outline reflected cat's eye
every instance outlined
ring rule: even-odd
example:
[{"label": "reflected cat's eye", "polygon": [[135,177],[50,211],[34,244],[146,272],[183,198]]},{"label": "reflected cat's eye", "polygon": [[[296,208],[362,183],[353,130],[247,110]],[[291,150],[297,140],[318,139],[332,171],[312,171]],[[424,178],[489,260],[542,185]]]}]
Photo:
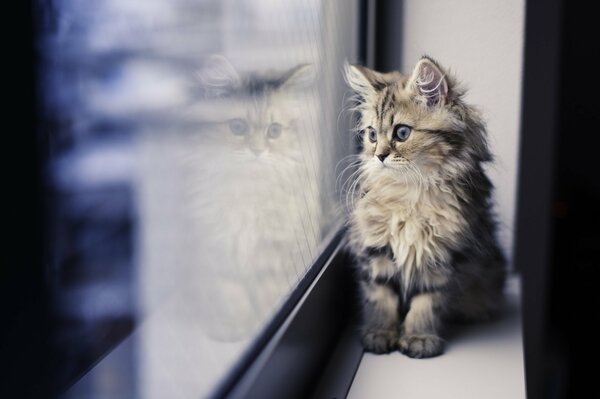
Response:
[{"label": "reflected cat's eye", "polygon": [[397,140],[402,142],[406,141],[409,137],[411,133],[411,128],[408,126],[399,124],[394,127],[393,138]]},{"label": "reflected cat's eye", "polygon": [[267,136],[272,139],[278,138],[281,135],[282,131],[282,125],[279,123],[273,123],[269,125],[267,132]]},{"label": "reflected cat's eye", "polygon": [[246,120],[240,118],[236,118],[229,121],[228,125],[230,130],[234,135],[238,135],[239,136],[244,135],[248,132],[249,128],[249,126]]},{"label": "reflected cat's eye", "polygon": [[368,135],[369,140],[373,143],[377,141],[377,132],[374,128],[370,127],[369,126],[366,130],[366,132]]}]

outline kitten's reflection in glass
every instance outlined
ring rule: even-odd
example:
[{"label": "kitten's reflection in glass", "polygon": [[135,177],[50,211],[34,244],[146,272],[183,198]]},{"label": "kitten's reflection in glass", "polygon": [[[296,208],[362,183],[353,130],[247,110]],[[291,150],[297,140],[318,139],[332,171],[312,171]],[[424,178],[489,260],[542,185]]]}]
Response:
[{"label": "kitten's reflection in glass", "polygon": [[186,245],[188,267],[196,269],[194,282],[186,283],[190,297],[197,298],[200,290],[202,298],[199,304],[205,331],[214,339],[230,341],[250,337],[300,279],[312,259],[319,237],[319,207],[317,183],[310,156],[310,134],[303,105],[310,94],[310,85],[314,79],[311,65],[300,65],[285,71],[241,74],[223,57],[215,56],[209,59],[198,75],[199,92],[190,112],[200,116],[202,126],[186,137],[181,159],[183,163],[185,195]]}]

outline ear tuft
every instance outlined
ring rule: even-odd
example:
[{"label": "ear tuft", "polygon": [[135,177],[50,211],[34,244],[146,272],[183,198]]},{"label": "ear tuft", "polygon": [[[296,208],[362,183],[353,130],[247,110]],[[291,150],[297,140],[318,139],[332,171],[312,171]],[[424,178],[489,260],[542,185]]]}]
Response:
[{"label": "ear tuft", "polygon": [[352,90],[362,97],[366,98],[375,93],[375,89],[367,77],[364,72],[368,69],[357,65],[350,65],[347,61],[344,65],[344,72],[345,80]]},{"label": "ear tuft", "polygon": [[348,84],[354,91],[364,99],[368,98],[392,84],[401,80],[402,76],[400,73],[395,71],[387,73],[378,72],[363,66],[357,65],[350,65],[346,62],[344,66],[345,72],[345,77]]},{"label": "ear tuft", "polygon": [[201,89],[206,95],[218,97],[230,92],[241,84],[241,78],[234,67],[224,55],[213,54],[205,61],[201,69],[196,72],[196,77]]},{"label": "ear tuft", "polygon": [[283,73],[281,80],[281,88],[289,89],[293,88],[297,89],[301,89],[306,88],[312,85],[317,79],[317,73],[316,69],[313,64],[301,64]]},{"label": "ear tuft", "polygon": [[424,56],[416,65],[409,81],[409,85],[415,93],[418,99],[430,107],[438,105],[445,105],[448,95],[448,83],[445,75],[435,61],[428,57]]}]

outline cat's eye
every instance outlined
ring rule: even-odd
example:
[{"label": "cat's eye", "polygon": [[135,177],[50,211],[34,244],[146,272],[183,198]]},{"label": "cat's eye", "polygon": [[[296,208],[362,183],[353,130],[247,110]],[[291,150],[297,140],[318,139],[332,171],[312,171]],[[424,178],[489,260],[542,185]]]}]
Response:
[{"label": "cat's eye", "polygon": [[411,133],[411,129],[410,127],[405,125],[399,124],[394,127],[393,137],[397,140],[402,142],[406,141],[409,137]]},{"label": "cat's eye", "polygon": [[267,132],[267,136],[272,139],[278,138],[281,135],[283,127],[280,123],[273,123],[269,125]]},{"label": "cat's eye", "polygon": [[244,135],[248,132],[249,128],[249,126],[246,120],[239,118],[235,118],[237,119],[233,119],[228,122],[229,128],[232,133],[239,136]]},{"label": "cat's eye", "polygon": [[374,128],[370,127],[369,126],[366,130],[370,142],[375,143],[377,140],[377,132]]}]

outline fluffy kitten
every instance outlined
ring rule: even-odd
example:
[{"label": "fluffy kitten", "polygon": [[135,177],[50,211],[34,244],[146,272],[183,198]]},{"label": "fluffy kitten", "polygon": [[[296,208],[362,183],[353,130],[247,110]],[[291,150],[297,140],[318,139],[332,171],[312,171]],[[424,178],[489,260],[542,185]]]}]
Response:
[{"label": "fluffy kitten", "polygon": [[188,248],[197,271],[198,286],[193,286],[194,291],[202,290],[207,305],[203,307],[206,331],[214,339],[232,341],[250,337],[280,303],[302,275],[314,256],[319,240],[319,201],[317,183],[305,158],[307,151],[307,129],[302,102],[307,100],[306,92],[312,78],[311,65],[301,65],[283,72],[271,71],[241,75],[225,58],[213,57],[199,75],[201,93],[192,113],[201,116],[203,127],[184,139],[185,144],[181,154],[186,221],[185,228],[192,240]]},{"label": "fluffy kitten", "polygon": [[383,74],[360,66],[346,66],[346,78],[357,99],[356,109],[360,114],[358,129],[363,138],[357,182],[358,191],[350,218],[349,245],[358,262],[362,300],[362,342],[366,350],[377,353],[385,353],[398,349],[409,357],[424,358],[442,354],[445,342],[440,338],[441,321],[448,318],[480,319],[489,317],[499,302],[505,277],[504,258],[497,244],[490,198],[493,186],[483,171],[482,164],[491,160],[486,140],[485,126],[477,111],[463,101],[464,91],[430,58],[422,57],[409,77],[396,72]]}]

